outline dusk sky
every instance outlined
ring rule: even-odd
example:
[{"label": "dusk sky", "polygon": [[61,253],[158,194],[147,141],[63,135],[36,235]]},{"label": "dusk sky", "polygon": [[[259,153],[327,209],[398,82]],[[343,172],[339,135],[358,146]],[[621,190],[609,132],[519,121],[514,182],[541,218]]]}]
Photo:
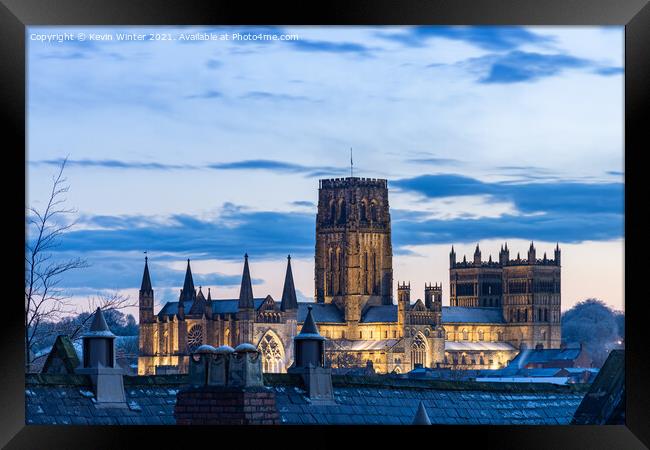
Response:
[{"label": "dusk sky", "polygon": [[[388,178],[392,222],[394,281],[411,281],[413,301],[423,296],[424,282],[443,282],[443,305],[449,304],[448,252],[453,243],[461,261],[479,242],[485,259],[507,241],[512,257],[525,256],[532,239],[539,255],[552,256],[557,241],[562,249],[562,310],[586,298],[598,297],[616,309],[623,309],[624,243],[623,27],[431,27],[121,27],[28,27],[28,116],[27,191],[29,205],[41,209],[62,158],[70,158],[65,172],[70,186],[66,204],[79,210],[77,226],[63,238],[56,256],[84,256],[92,266],[67,275],[62,286],[79,301],[102,291],[118,290],[137,299],[146,249],[158,306],[178,299],[187,259],[191,257],[196,286],[211,287],[213,298],[235,298],[238,294],[244,253],[248,251],[255,297],[281,297],[287,253],[291,255],[299,301],[313,300],[315,225],[318,179],[349,176],[350,148],[354,151],[354,176]],[[298,36],[294,41],[115,41],[116,34],[127,32],[154,33],[260,33]],[[65,32],[110,34],[114,41],[40,41],[34,36]]]}]

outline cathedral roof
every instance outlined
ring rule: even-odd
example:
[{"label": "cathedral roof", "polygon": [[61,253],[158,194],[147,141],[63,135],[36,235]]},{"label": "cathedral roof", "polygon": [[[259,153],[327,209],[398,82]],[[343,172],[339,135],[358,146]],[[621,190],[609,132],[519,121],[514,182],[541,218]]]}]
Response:
[{"label": "cathedral roof", "polygon": [[513,346],[506,342],[501,342],[481,341],[477,342],[463,341],[445,341],[445,351],[519,351]]},{"label": "cathedral roof", "polygon": [[504,321],[501,308],[477,307],[442,307],[442,323],[504,323]]},{"label": "cathedral roof", "polygon": [[[238,307],[239,299],[212,299],[211,304],[213,314],[234,314],[238,312]],[[167,302],[159,312],[157,317],[161,318],[165,316],[172,316],[177,314],[179,302]],[[263,298],[253,298],[254,309],[258,309],[265,299]],[[191,311],[194,301],[183,301],[183,306],[186,311]],[[202,310],[199,314],[203,312]]]},{"label": "cathedral roof", "polygon": [[377,306],[372,306],[368,307],[366,311],[363,315],[360,321],[362,323],[393,322],[397,322],[397,305],[381,305]]},{"label": "cathedral roof", "polygon": [[307,316],[308,306],[312,306],[312,315],[316,323],[345,323],[343,315],[339,309],[334,304],[312,303],[300,302],[298,305],[297,322],[304,322]]}]

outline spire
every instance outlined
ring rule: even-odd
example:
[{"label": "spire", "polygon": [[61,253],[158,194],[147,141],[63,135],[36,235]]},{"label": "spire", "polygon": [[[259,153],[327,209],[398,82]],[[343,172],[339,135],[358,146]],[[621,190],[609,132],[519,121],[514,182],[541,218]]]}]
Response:
[{"label": "spire", "polygon": [[206,308],[207,302],[202,291],[200,286],[195,300],[193,303],[189,313],[190,315],[199,314],[204,314]]},{"label": "spire", "polygon": [[143,276],[141,285],[140,292],[144,293],[145,292],[151,292],[152,290],[152,285],[149,272],[148,265],[148,257],[145,257],[145,264]]},{"label": "spire", "polygon": [[211,297],[210,287],[208,287],[208,295],[207,300],[210,301],[212,300]]},{"label": "spire", "polygon": [[312,305],[308,305],[308,312],[300,332],[299,335],[320,335],[317,327],[312,315]]},{"label": "spire", "polygon": [[190,259],[187,260],[187,265],[185,278],[179,301],[191,301],[196,299],[196,293],[193,281],[193,278],[190,265]]},{"label": "spire", "polygon": [[478,242],[475,249],[475,254],[480,253],[479,244]]},{"label": "spire", "polygon": [[287,257],[287,266],[282,297],[281,304],[281,310],[284,311],[291,309],[298,309],[297,301],[294,283],[291,266],[291,257],[289,254]]},{"label": "spire", "polygon": [[95,332],[110,331],[102,311],[101,308],[97,307],[93,320],[90,327],[90,332]]},{"label": "spire", "polygon": [[239,308],[242,309],[254,308],[253,294],[252,289],[252,285],[249,268],[248,261],[248,256],[246,252],[242,279],[239,297]]},{"label": "spire", "polygon": [[431,425],[431,422],[429,418],[425,408],[422,401],[420,401],[419,404],[418,409],[414,418],[413,425]]}]

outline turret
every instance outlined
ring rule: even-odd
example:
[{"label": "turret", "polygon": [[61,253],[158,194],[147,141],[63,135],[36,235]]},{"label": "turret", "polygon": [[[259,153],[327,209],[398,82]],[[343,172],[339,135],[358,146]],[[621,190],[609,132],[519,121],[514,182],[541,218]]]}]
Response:
[{"label": "turret", "polygon": [[559,246],[559,242],[558,242],[555,249],[554,255],[555,259],[555,263],[557,266],[561,266],[561,252]]},{"label": "turret", "polygon": [[281,311],[293,310],[297,310],[298,306],[291,266],[291,257],[289,254],[287,257],[287,266],[281,302]]},{"label": "turret", "polygon": [[402,327],[406,322],[406,311],[408,310],[410,303],[410,281],[408,285],[405,282],[400,285],[398,281],[398,326]]},{"label": "turret", "polygon": [[534,246],[534,242],[533,244],[532,240],[528,251],[528,263],[531,264],[535,264],[536,260],[536,250]]},{"label": "turret", "polygon": [[502,246],[500,251],[499,254],[499,261],[500,265],[504,266],[508,264],[509,260],[509,251],[506,242],[505,247]]},{"label": "turret", "polygon": [[139,293],[139,320],[140,324],[153,322],[154,318],[153,313],[154,295],[148,267],[148,257],[145,257],[145,263],[141,286]]},{"label": "turret", "polygon": [[438,285],[438,283],[433,284],[429,283],[429,285],[425,284],[425,306],[429,309],[435,310],[436,304],[441,303],[442,293],[442,284]]},{"label": "turret", "polygon": [[474,258],[473,260],[474,264],[479,265],[481,264],[481,252],[479,248],[479,244],[477,243],[474,254]]},{"label": "turret", "polygon": [[450,267],[450,268],[454,268],[454,267],[456,264],[456,254],[453,246],[453,244],[449,255]]}]

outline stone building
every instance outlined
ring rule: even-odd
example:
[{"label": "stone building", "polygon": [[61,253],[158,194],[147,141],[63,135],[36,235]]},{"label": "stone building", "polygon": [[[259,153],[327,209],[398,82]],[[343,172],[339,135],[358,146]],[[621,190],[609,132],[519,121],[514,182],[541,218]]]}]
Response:
[{"label": "stone building", "polygon": [[556,247],[554,260],[536,259],[532,243],[527,260],[509,260],[507,247],[500,253],[499,262],[482,262],[478,245],[472,262],[456,263],[453,247],[450,256],[450,307],[442,307],[442,284],[426,283],[421,299],[412,295],[410,283],[398,283],[396,302],[393,297],[391,225],[387,180],[350,177],[320,181],[318,209],[316,222],[315,271],[315,303],[297,302],[289,256],[281,300],[277,301],[270,295],[254,297],[248,259],[245,254],[240,293],[237,299],[213,299],[210,290],[205,294],[194,286],[189,260],[178,302],[169,302],[154,315],[154,293],[146,257],[140,293],[140,336],[138,374],[186,372],[190,351],[202,344],[235,346],[244,342],[253,342],[262,352],[264,372],[284,372],[293,362],[293,338],[301,329],[309,304],[320,332],[326,339],[326,360],[333,367],[366,366],[370,360],[375,371],[403,373],[419,366],[467,369],[494,369],[503,367],[517,355],[520,348],[558,348],[560,344],[560,249]]}]

